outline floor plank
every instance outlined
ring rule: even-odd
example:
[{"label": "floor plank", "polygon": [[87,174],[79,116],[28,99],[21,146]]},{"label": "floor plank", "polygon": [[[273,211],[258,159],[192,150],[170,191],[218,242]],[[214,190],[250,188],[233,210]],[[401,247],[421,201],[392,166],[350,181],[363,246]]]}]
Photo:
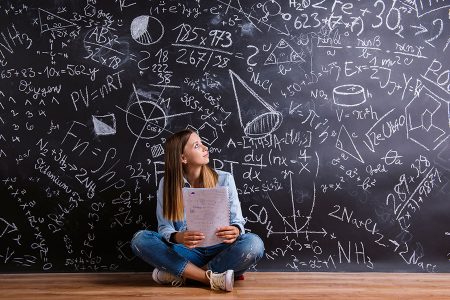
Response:
[{"label": "floor plank", "polygon": [[0,299],[105,299],[230,299],[346,299],[355,298],[359,300],[368,299],[424,299],[428,300],[443,299],[450,299],[450,274],[372,273],[314,273],[260,272],[258,273],[246,273],[244,281],[236,281],[234,290],[230,293],[211,291],[209,287],[194,283],[180,288],[168,286],[162,286],[153,282],[150,273],[117,273],[73,274],[0,274]]}]

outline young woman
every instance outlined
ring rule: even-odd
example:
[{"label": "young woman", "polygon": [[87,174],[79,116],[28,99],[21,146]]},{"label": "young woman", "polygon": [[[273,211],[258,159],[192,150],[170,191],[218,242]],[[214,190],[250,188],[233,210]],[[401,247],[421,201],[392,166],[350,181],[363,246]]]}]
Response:
[{"label": "young woman", "polygon": [[[202,144],[200,137],[194,132],[190,130],[183,130],[171,136],[165,143],[165,170],[164,177],[160,182],[157,194],[157,205],[158,233],[146,230],[141,230],[134,235],[131,245],[134,253],[155,268],[152,275],[154,281],[160,284],[170,284],[178,286],[184,284],[187,278],[211,285],[211,289],[229,291],[233,290],[234,278],[239,277],[262,257],[264,252],[264,246],[262,241],[257,235],[244,232],[244,221],[234,180],[230,173],[212,169],[208,166],[209,160],[208,148]],[[228,198],[230,210],[230,225],[217,228],[216,235],[224,241],[217,245],[206,247],[201,247],[201,243],[204,238],[203,232],[187,231],[183,205],[182,192],[182,187],[205,188],[212,188],[218,186],[224,186],[228,188]]]}]

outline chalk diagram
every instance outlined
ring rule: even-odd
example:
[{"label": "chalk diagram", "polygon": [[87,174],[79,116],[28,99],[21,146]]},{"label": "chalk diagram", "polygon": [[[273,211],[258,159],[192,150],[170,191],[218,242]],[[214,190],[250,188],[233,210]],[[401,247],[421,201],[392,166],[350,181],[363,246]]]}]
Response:
[{"label": "chalk diagram", "polygon": [[[241,125],[244,129],[245,136],[256,138],[261,138],[270,134],[280,127],[283,119],[282,114],[274,109],[273,107],[266,102],[253,90],[235,73],[231,70],[228,71],[230,75],[238,110],[238,113]],[[242,112],[247,107],[251,107],[260,112],[255,117],[248,114],[243,114]]]},{"label": "chalk diagram", "polygon": [[[309,240],[309,234],[320,234],[326,237],[327,233],[323,227],[321,231],[308,230],[310,223],[315,206],[316,200],[316,187],[314,182],[313,185],[313,192],[311,206],[309,210],[305,210],[307,214],[302,214],[301,211],[296,209],[293,190],[292,177],[292,173],[289,173],[290,191],[290,196],[292,212],[292,216],[285,217],[280,211],[272,200],[269,194],[267,192],[267,197],[270,203],[273,207],[278,215],[282,219],[285,229],[281,230],[277,228],[272,228],[268,229],[268,236],[272,234],[279,234],[283,235],[290,234],[294,234],[297,236],[304,233],[306,240]],[[293,220],[288,220],[288,218]]]},{"label": "chalk diagram", "polygon": [[289,13],[284,13],[283,14],[281,5],[276,1],[272,0],[268,0],[264,3],[259,3],[256,7],[261,7],[265,15],[260,19],[266,22],[270,19],[267,17],[281,16],[285,21],[289,21],[292,17],[293,16]]},{"label": "chalk diagram", "polygon": [[47,11],[40,8],[38,8],[38,12],[40,25],[41,34],[42,33],[49,31],[56,31],[63,30],[65,29],[73,26],[78,27],[78,25],[66,19]]},{"label": "chalk diagram", "polygon": [[417,13],[417,17],[420,18],[426,14],[428,14],[438,10],[444,8],[450,7],[450,4],[446,1],[433,1],[419,0],[415,0],[414,3],[415,8]]},{"label": "chalk diagram", "polygon": [[305,61],[298,52],[295,51],[292,46],[283,39],[281,39],[278,43],[274,48],[265,61],[264,65],[268,65],[290,63],[301,63],[305,62]]},{"label": "chalk diagram", "polygon": [[437,159],[435,161],[438,165],[444,168],[448,171],[450,171],[450,142],[447,140],[444,145],[441,149],[437,155]]},{"label": "chalk diagram", "polygon": [[155,145],[151,146],[151,153],[153,158],[156,158],[162,156],[164,153],[164,149],[162,145],[160,144]]},{"label": "chalk diagram", "polygon": [[449,135],[444,128],[449,128],[448,123],[449,103],[444,101],[440,101],[425,85],[417,96],[416,94],[405,108],[405,112],[407,121],[407,138],[413,141],[427,150],[434,150],[443,142],[447,139]]},{"label": "chalk diagram", "polygon": [[344,125],[342,125],[339,131],[339,133],[336,142],[336,148],[344,152],[355,159],[361,162],[361,163],[365,163],[361,156],[357,148],[354,143],[352,138],[348,131]]},{"label": "chalk diagram", "polygon": [[118,258],[120,259],[124,259],[129,262],[130,261],[132,261],[136,256],[132,253],[131,248],[131,242],[126,242],[118,241],[117,244],[116,248],[119,254],[118,253]]},{"label": "chalk diagram", "polygon": [[256,7],[261,7],[265,15],[266,16],[261,17],[261,19],[265,22],[267,22],[269,18],[267,17],[271,16],[275,16],[281,13],[281,8],[280,4],[275,1],[271,0],[269,0],[262,4],[261,3]]},{"label": "chalk diagram", "polygon": [[149,45],[157,43],[161,39],[164,34],[164,27],[162,23],[156,18],[151,16],[146,15],[142,15],[135,18],[132,22],[130,28],[132,38],[138,43],[144,45]]},{"label": "chalk diagram", "polygon": [[109,114],[105,115],[93,115],[92,118],[94,128],[96,135],[114,135],[116,132],[116,122],[115,115],[113,114]]},{"label": "chalk diagram", "polygon": [[55,57],[56,56],[65,57],[63,58],[68,59],[68,54],[66,53],[58,52],[54,52],[53,49],[53,40],[51,39],[49,40],[50,48],[48,51],[42,51],[38,50],[37,49],[36,54],[44,54],[50,56],[51,60],[51,64],[54,65],[56,64]]},{"label": "chalk diagram", "polygon": [[12,222],[13,223],[10,223],[4,219],[2,218],[0,218],[0,225],[2,225],[3,229],[1,230],[0,228],[0,238],[7,234],[18,230],[17,226]]},{"label": "chalk diagram", "polygon": [[[133,83],[133,98],[136,100],[128,106],[126,110],[118,106],[115,106],[126,113],[126,124],[131,133],[137,138],[130,155],[131,158],[138,141],[142,139],[146,140],[154,138],[160,135],[164,131],[168,131],[166,128],[168,119],[192,113],[193,112],[188,112],[171,115],[167,115],[163,109],[158,103],[159,99],[155,101],[151,100],[154,93],[141,91],[137,91],[135,86]],[[140,99],[145,98],[145,101]]]},{"label": "chalk diagram", "polygon": [[361,85],[351,84],[344,85],[338,86],[333,89],[333,100],[335,105],[346,107],[352,107],[357,106],[366,102],[365,90]]},{"label": "chalk diagram", "polygon": [[[46,33],[44,32],[64,31],[72,27],[74,30],[80,27],[71,21],[56,15],[43,9],[38,8],[38,16],[41,34]],[[63,57],[67,59],[69,54],[62,52],[55,52],[53,48],[53,39],[49,40],[50,45],[50,49],[46,51],[39,50],[35,52],[38,54],[45,54],[50,56],[52,65],[56,65],[55,57],[58,56]],[[62,44],[65,45],[65,43]]]},{"label": "chalk diagram", "polygon": [[[265,12],[265,16],[260,18],[253,16],[249,13],[245,12],[239,0],[230,0],[227,2],[220,0],[216,0],[223,5],[218,7],[225,7],[225,14],[229,14],[228,13],[230,9],[236,13],[242,15],[249,21],[251,25],[259,31],[262,32],[262,30],[256,25],[262,25],[266,27],[268,32],[272,30],[278,33],[286,36],[290,35],[286,24],[284,24],[285,29],[284,31],[279,29],[272,24],[267,22],[269,16],[274,16],[280,14],[280,12],[283,20],[289,20],[292,16],[288,13],[281,13],[280,6],[276,1],[270,0],[267,1],[263,4],[259,3],[260,7],[263,7],[263,11]],[[270,9],[267,5],[271,5]],[[275,11],[278,7],[278,11]]]},{"label": "chalk diagram", "polygon": [[166,128],[167,122],[165,114],[161,107],[154,102],[145,100],[141,100],[129,106],[127,110],[126,119],[127,126],[133,135],[141,139],[149,139],[153,138],[157,136]]},{"label": "chalk diagram", "polygon": [[202,137],[202,142],[207,145],[210,146],[218,139],[218,136],[216,128],[211,125],[207,122],[205,121],[198,129],[192,126],[193,125],[188,125],[187,128],[197,132],[198,135]]}]

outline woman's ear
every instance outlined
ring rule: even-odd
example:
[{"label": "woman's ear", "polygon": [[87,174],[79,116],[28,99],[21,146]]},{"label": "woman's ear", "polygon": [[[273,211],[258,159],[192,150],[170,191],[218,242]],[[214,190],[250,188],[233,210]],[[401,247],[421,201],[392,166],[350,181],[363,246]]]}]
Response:
[{"label": "woman's ear", "polygon": [[187,162],[187,160],[184,154],[182,154],[181,157],[181,162],[182,164],[186,164]]}]

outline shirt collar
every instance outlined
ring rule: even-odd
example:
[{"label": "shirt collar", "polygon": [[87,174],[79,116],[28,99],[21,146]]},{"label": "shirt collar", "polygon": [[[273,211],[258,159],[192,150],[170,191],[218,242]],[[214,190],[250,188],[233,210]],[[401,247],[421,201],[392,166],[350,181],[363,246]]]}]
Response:
[{"label": "shirt collar", "polygon": [[183,175],[184,187],[189,188],[191,188],[191,185],[190,184],[184,176]]}]

